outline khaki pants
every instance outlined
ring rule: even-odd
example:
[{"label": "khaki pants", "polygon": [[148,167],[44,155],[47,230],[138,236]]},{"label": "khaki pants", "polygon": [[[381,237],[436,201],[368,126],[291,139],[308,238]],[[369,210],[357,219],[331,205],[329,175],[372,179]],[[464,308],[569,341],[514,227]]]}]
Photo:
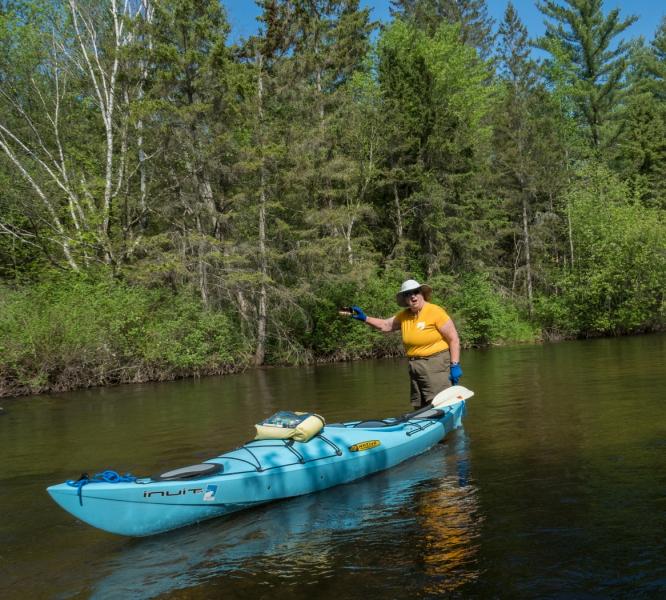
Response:
[{"label": "khaki pants", "polygon": [[441,391],[451,386],[451,384],[448,378],[450,373],[450,352],[447,350],[425,358],[410,358],[408,363],[410,380],[411,391],[410,395],[413,408],[420,408],[431,402],[435,395]]}]

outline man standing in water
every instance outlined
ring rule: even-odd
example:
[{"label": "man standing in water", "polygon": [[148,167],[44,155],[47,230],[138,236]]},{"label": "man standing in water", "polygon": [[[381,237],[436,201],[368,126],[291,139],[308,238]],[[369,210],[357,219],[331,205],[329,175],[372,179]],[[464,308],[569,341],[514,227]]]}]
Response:
[{"label": "man standing in water", "polygon": [[414,408],[420,408],[431,402],[436,394],[452,385],[456,385],[463,374],[460,364],[460,342],[455,325],[443,308],[429,302],[433,288],[411,279],[402,283],[400,290],[396,296],[397,304],[405,309],[386,319],[367,316],[359,306],[352,306],[352,318],[362,321],[381,332],[401,331],[403,343],[409,362],[409,370],[411,389],[411,402]]}]

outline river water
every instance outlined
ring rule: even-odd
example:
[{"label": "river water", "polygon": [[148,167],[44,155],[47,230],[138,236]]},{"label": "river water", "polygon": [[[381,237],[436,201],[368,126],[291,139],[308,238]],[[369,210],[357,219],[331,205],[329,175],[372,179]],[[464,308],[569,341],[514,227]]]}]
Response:
[{"label": "river water", "polygon": [[409,409],[406,367],[403,360],[369,361],[313,367],[257,370],[234,376],[161,384],[127,386],[4,401],[0,418],[0,598],[271,598],[383,598],[666,598],[666,335],[465,351],[463,384],[475,391],[462,426],[434,449],[387,472],[345,486],[265,506],[151,538],[131,539],[104,533],[79,522],[55,505],[45,491],[47,485],[109,468],[141,476],[204,460],[251,439],[254,423],[280,409],[315,411],[334,421],[394,416]]}]

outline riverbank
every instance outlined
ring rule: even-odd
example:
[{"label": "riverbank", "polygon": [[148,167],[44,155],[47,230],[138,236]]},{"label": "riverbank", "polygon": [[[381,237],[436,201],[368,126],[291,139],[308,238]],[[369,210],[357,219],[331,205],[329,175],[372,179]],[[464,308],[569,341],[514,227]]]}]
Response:
[{"label": "riverbank", "polygon": [[[254,367],[256,340],[251,328],[232,309],[206,310],[194,295],[132,285],[108,278],[98,279],[67,277],[18,288],[0,287],[0,398],[129,383],[139,383],[235,373]],[[334,362],[402,355],[400,336],[379,334],[347,318],[338,318],[336,307],[341,297],[351,297],[375,314],[390,314],[395,310],[393,286],[377,281],[359,291],[337,290],[338,296],[321,293],[310,304],[302,303],[303,317],[297,322],[275,324],[267,348],[265,365],[292,365]],[[519,307],[497,293],[484,277],[449,286],[454,291],[444,300],[432,299],[451,309],[465,347],[479,347],[558,340],[576,337],[572,332],[556,327],[545,328],[534,319],[529,321]],[[654,323],[642,330],[655,330]]]},{"label": "riverbank", "polygon": [[[107,278],[61,277],[47,282],[16,288],[0,287],[0,398],[128,383],[138,383],[234,373],[254,366],[256,340],[252,329],[229,307],[207,311],[195,296],[159,288],[148,288]],[[275,323],[268,343],[264,365],[307,364],[399,355],[401,351],[399,336],[384,336],[337,315],[335,298],[320,294],[317,301],[303,307],[303,317],[296,323]],[[483,308],[477,297],[473,318],[460,318],[461,333],[470,345],[535,340],[535,331],[520,319],[518,312],[497,302]],[[365,296],[358,300],[378,314],[390,314],[395,310],[393,293],[373,294],[366,289]]]},{"label": "riverbank", "polygon": [[184,377],[226,374],[242,370],[247,365],[247,355],[234,333],[233,321],[223,312],[202,311],[200,304],[185,295],[175,295],[163,290],[131,286],[111,280],[95,280],[68,278],[11,290],[5,287],[0,293],[0,397],[63,391],[124,383],[171,380]]}]

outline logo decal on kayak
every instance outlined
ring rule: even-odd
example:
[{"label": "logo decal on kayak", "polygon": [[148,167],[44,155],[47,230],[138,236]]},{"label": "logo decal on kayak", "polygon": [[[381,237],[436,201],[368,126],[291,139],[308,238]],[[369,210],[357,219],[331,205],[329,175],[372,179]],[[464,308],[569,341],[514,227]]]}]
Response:
[{"label": "logo decal on kayak", "polygon": [[199,494],[203,492],[203,488],[184,488],[179,490],[171,491],[167,490],[151,491],[143,491],[143,498],[149,498],[152,496],[168,497],[173,496],[180,496],[188,494]]},{"label": "logo decal on kayak", "polygon": [[371,440],[369,441],[361,442],[353,445],[348,448],[352,452],[356,452],[368,450],[376,447],[381,445],[381,442],[378,440]]},{"label": "logo decal on kayak", "polygon": [[206,502],[214,501],[218,486],[216,485],[210,484],[212,485],[208,485],[203,496],[203,501],[208,501]]}]

